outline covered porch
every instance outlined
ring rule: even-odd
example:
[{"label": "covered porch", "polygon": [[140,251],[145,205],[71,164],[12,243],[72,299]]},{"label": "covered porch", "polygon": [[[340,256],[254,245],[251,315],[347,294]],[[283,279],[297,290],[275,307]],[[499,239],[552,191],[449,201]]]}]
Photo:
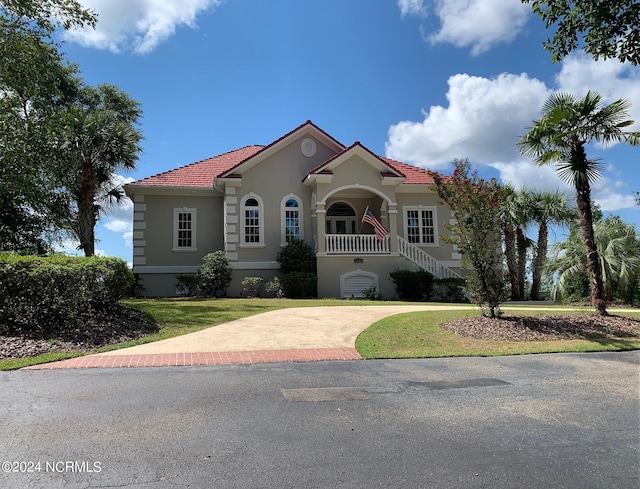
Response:
[{"label": "covered porch", "polygon": [[[361,190],[358,194],[351,189],[347,196],[338,194],[325,205],[318,203],[316,207],[317,228],[316,249],[318,255],[393,255],[398,253],[395,203],[391,203],[377,195]],[[368,206],[376,217],[389,232],[385,237],[378,237],[370,224],[362,222],[363,213]]]}]

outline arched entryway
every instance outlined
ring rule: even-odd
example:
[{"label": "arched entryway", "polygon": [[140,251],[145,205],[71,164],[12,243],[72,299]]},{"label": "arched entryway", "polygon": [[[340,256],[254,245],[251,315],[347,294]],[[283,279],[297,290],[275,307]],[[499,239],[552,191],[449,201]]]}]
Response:
[{"label": "arched entryway", "polygon": [[328,208],[326,215],[326,234],[356,234],[357,224],[357,217],[354,208],[349,204],[345,202],[335,202]]}]

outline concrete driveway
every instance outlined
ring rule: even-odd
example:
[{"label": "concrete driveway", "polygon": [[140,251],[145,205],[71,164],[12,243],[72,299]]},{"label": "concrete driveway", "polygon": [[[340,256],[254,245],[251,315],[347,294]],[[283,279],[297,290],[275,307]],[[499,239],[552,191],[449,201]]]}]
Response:
[{"label": "concrete driveway", "polygon": [[120,350],[112,351],[109,355],[191,352],[274,350],[313,348],[337,348],[354,347],[358,335],[372,324],[386,317],[406,312],[459,309],[459,306],[412,306],[353,306],[293,308],[272,311],[236,320],[199,331],[181,336]]},{"label": "concrete driveway", "polygon": [[[384,306],[332,306],[283,309],[259,314],[215,326],[196,332],[164,340],[114,351],[29,367],[29,369],[94,368],[162,366],[183,366],[317,361],[322,360],[356,360],[361,358],[355,347],[356,339],[361,332],[380,319],[407,312],[469,309],[469,305],[421,305]],[[503,308],[509,310],[524,309],[516,305]]]},{"label": "concrete driveway", "polygon": [[409,312],[460,309],[460,305],[443,306],[437,305],[405,305],[401,306],[347,306],[292,308],[266,312],[215,326],[196,332],[168,339],[104,353],[28,367],[30,369],[135,367],[154,366],[182,366],[267,363],[277,362],[362,359],[354,347],[357,336],[374,322],[389,316]]}]

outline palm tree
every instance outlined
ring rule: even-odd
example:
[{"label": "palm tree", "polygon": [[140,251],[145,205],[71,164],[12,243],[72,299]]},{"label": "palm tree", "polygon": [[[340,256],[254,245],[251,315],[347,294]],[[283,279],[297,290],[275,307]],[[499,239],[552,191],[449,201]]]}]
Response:
[{"label": "palm tree", "polygon": [[85,87],[82,91],[78,101],[69,111],[69,123],[67,136],[64,146],[68,152],[71,164],[69,188],[77,206],[76,232],[80,242],[79,249],[83,250],[86,256],[92,256],[95,252],[95,226],[104,207],[105,202],[118,202],[126,196],[120,187],[109,185],[115,172],[123,170],[133,170],[140,151],[141,132],[135,127],[141,114],[140,105],[116,87],[104,84],[97,88]]},{"label": "palm tree", "polygon": [[533,243],[526,235],[527,226],[531,223],[533,215],[531,209],[530,193],[524,189],[517,191],[507,184],[504,188],[503,198],[499,215],[504,242],[504,252],[511,291],[510,300],[523,300],[525,296],[525,283],[527,254]]},{"label": "palm tree", "polygon": [[637,145],[640,141],[640,133],[623,130],[634,123],[629,118],[630,101],[621,98],[608,105],[604,105],[600,94],[588,92],[584,98],[580,99],[570,94],[553,94],[544,102],[542,118],[533,121],[533,125],[518,143],[523,155],[531,157],[540,165],[557,164],[558,173],[562,179],[573,184],[576,191],[576,201],[582,234],[586,249],[587,267],[590,276],[592,305],[601,316],[607,314],[603,288],[602,274],[598,263],[599,259],[594,237],[591,203],[591,184],[600,176],[602,168],[598,160],[587,158],[585,146],[593,141],[602,143],[627,142]]},{"label": "palm tree", "polygon": [[518,300],[525,300],[525,288],[526,270],[528,251],[534,246],[534,242],[528,237],[526,233],[529,226],[534,219],[534,215],[535,203],[532,192],[524,188],[519,191],[516,200],[516,245],[517,259],[518,281]]},{"label": "palm tree", "polygon": [[543,271],[547,256],[548,244],[548,230],[550,224],[560,224],[567,223],[577,218],[575,210],[568,206],[565,196],[558,192],[532,192],[532,207],[533,219],[538,225],[538,233],[535,256],[533,265],[532,282],[530,294],[530,300],[540,300],[540,291]]},{"label": "palm tree", "polygon": [[[594,235],[599,257],[598,266],[603,277],[604,296],[607,300],[628,295],[629,286],[636,283],[640,273],[640,243],[636,236],[636,229],[623,222],[616,215],[603,220],[599,220],[594,223]],[[554,291],[566,296],[572,280],[587,272],[586,263],[585,244],[574,227],[565,241],[555,244],[553,257],[549,261],[546,268],[547,272],[553,274],[558,274],[558,281]]]},{"label": "palm tree", "polygon": [[516,233],[514,224],[517,220],[516,203],[516,192],[514,188],[508,185],[504,185],[504,194],[500,209],[500,217],[501,229],[504,241],[504,250],[511,292],[510,295],[511,300],[518,300],[518,273],[516,251]]}]

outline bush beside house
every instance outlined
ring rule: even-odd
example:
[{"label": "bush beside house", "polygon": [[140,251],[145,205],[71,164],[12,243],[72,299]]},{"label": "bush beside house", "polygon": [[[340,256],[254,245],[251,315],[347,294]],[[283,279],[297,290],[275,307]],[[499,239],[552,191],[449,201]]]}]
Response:
[{"label": "bush beside house", "polygon": [[130,295],[135,281],[132,272],[123,259],[108,257],[73,257],[58,255],[47,257],[25,256],[9,253],[0,253],[0,327],[6,328],[10,333],[34,331],[38,330],[53,331],[77,322],[82,322],[81,317],[89,312],[98,312],[107,313],[115,309],[122,298]]},{"label": "bush beside house", "polygon": [[280,267],[279,282],[285,296],[289,298],[310,298],[317,297],[317,282],[316,259],[315,255],[311,247],[306,241],[299,239],[292,239],[288,244],[279,251],[276,259]]},{"label": "bush beside house", "polygon": [[196,274],[198,282],[197,283],[199,294],[206,297],[222,297],[226,294],[226,290],[231,283],[232,277],[232,270],[229,264],[228,258],[224,252],[219,250],[208,254],[203,259],[203,263]]}]

